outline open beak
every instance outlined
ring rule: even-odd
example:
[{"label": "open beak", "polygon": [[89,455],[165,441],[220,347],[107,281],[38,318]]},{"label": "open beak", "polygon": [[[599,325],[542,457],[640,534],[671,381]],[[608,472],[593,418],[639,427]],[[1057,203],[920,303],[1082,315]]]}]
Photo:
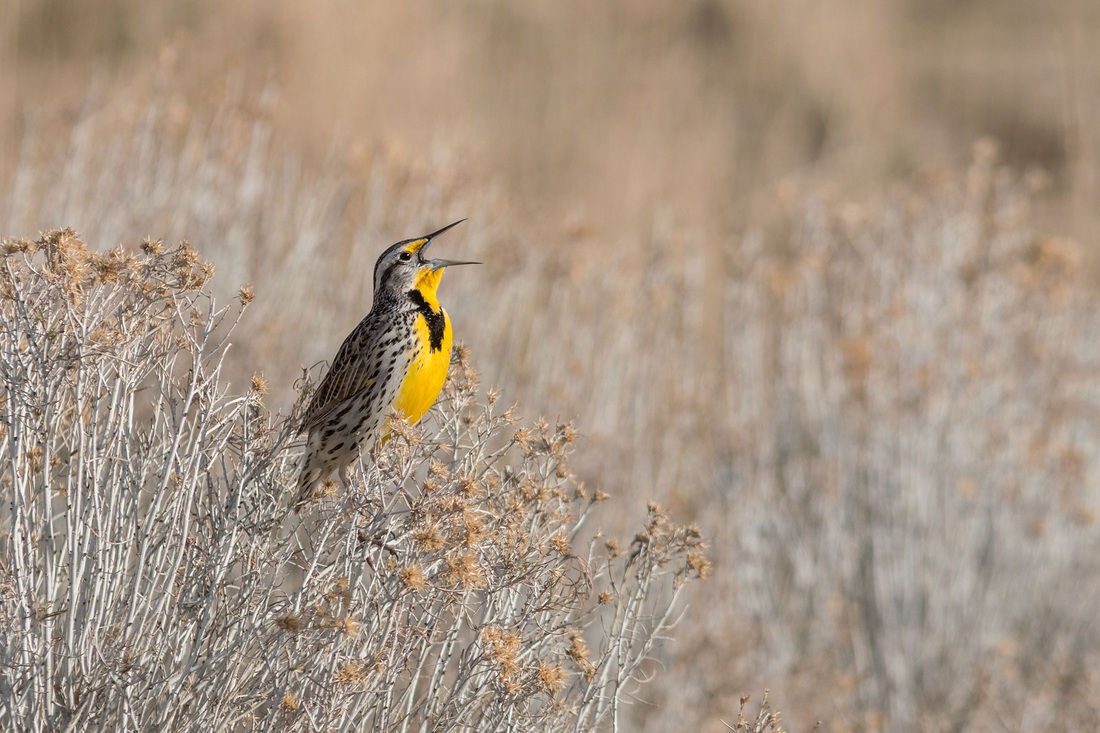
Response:
[{"label": "open beak", "polygon": [[441,270],[445,267],[453,267],[454,265],[465,264],[482,264],[479,262],[468,262],[461,260],[428,260],[428,264],[430,264],[432,271]]},{"label": "open beak", "polygon": [[434,238],[466,220],[462,219],[448,225],[430,234],[424,236],[425,243],[419,248],[418,254],[422,262],[431,266],[433,271],[452,266],[475,264],[481,264],[480,262],[451,260],[443,259],[425,259],[424,254],[434,239]]}]

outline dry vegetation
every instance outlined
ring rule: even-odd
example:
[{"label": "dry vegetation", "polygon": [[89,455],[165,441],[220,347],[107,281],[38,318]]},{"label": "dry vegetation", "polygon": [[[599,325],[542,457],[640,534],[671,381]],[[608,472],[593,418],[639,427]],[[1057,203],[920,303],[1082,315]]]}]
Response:
[{"label": "dry vegetation", "polygon": [[623,704],[640,684],[639,668],[671,624],[683,584],[709,573],[699,529],[674,525],[655,503],[631,542],[581,532],[590,508],[607,497],[576,482],[565,461],[577,436],[572,425],[515,426],[513,411],[499,409],[495,392],[478,402],[476,377],[460,351],[434,426],[395,426],[397,438],[371,458],[352,493],[324,501],[301,520],[288,509],[299,453],[286,449],[301,415],[272,416],[262,404],[267,379],[257,374],[244,394],[228,392],[220,374],[237,307],[219,307],[204,288],[211,270],[187,244],[169,249],[149,241],[142,256],[119,250],[91,253],[72,231],[52,231],[39,240],[5,240],[0,272],[0,367],[4,375],[1,479],[11,507],[0,522],[0,649],[0,728],[24,730],[374,730],[587,730],[619,726]]},{"label": "dry vegetation", "polygon": [[[257,292],[216,364],[202,366],[222,390],[211,407],[229,455],[240,449],[233,432],[259,420],[273,471],[290,471],[275,419],[248,392],[252,373],[264,372],[275,413],[291,411],[303,366],[322,360],[369,307],[371,263],[383,245],[469,215],[443,246],[486,265],[447,275],[441,294],[477,369],[529,413],[574,420],[580,435],[571,471],[612,495],[596,525],[633,534],[637,507],[657,500],[676,518],[694,519],[712,544],[713,578],[696,589],[670,644],[632,671],[649,680],[619,712],[623,729],[724,731],[735,725],[742,694],[771,689],[787,729],[835,731],[1074,731],[1098,729],[1100,492],[1095,267],[1098,109],[1093,2],[769,2],[480,3],[343,11],[323,2],[308,17],[277,1],[263,23],[219,13],[199,0],[163,14],[127,0],[102,0],[121,11],[117,27],[67,35],[55,2],[22,3],[16,74],[0,76],[28,106],[7,108],[0,136],[0,234],[21,236],[59,225],[77,225],[86,241],[138,249],[143,236],[194,240],[219,271],[208,288],[224,303],[247,281]],[[299,596],[233,584],[232,603],[299,603],[276,635],[283,658],[264,673],[283,684],[282,720],[297,724],[308,699],[326,700],[335,717],[366,703],[332,681],[380,680],[369,666],[343,666],[375,633],[351,639],[324,624],[352,616],[339,579],[359,603],[411,578],[374,539],[402,529],[430,469],[423,452],[469,428],[452,422],[473,395],[463,388],[379,470],[417,476],[400,490],[324,504],[318,520],[332,549],[311,577],[299,560],[315,550],[264,545],[263,567],[287,567],[316,584]],[[521,699],[483,699],[526,716],[551,715],[550,695],[523,697],[560,662],[574,685],[584,676],[560,633],[521,655]],[[225,504],[201,506],[173,493],[180,517],[194,507],[193,527],[240,534]],[[477,679],[500,685],[511,640],[493,631],[462,638],[499,662]],[[97,31],[117,44],[91,92],[82,73]],[[225,498],[242,467],[225,463],[194,495]],[[779,719],[750,703],[741,730],[779,729]],[[308,679],[293,659],[322,656],[326,678]],[[574,568],[565,558],[534,551],[538,572]],[[394,693],[425,714],[415,676]],[[270,692],[245,698],[253,715],[274,715]],[[248,56],[227,72],[215,49],[232,47]],[[439,580],[424,610],[457,592]],[[144,518],[150,508],[132,497],[117,510]],[[33,91],[37,86],[59,92],[63,114]],[[546,543],[574,525],[546,520]],[[503,413],[483,405],[474,410],[487,427]],[[441,497],[462,496],[451,468]],[[63,32],[46,44],[30,42],[47,27]],[[252,644],[242,625],[224,643]],[[148,659],[150,679],[174,660]],[[179,557],[203,550],[177,537]],[[259,517],[274,512],[275,480]],[[429,645],[398,633],[389,642]],[[239,584],[239,567],[217,581]],[[483,495],[486,518],[500,509]]]}]

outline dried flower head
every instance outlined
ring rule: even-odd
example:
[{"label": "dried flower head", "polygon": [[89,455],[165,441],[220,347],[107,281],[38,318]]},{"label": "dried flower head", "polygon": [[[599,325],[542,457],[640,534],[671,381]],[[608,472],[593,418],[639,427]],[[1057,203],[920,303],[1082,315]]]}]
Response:
[{"label": "dried flower head", "polygon": [[486,579],[479,557],[471,550],[466,550],[449,556],[446,561],[447,567],[446,577],[448,581],[463,588],[470,589],[483,588],[486,584]]},{"label": "dried flower head", "polygon": [[40,245],[38,242],[25,238],[11,238],[5,237],[2,241],[2,249],[4,255],[20,254],[34,254],[38,249]]},{"label": "dried flower head", "polygon": [[570,637],[570,646],[566,651],[567,656],[576,663],[584,675],[586,680],[591,680],[595,673],[595,667],[589,660],[591,653],[587,644],[580,632],[574,632]]},{"label": "dried flower head", "polygon": [[516,444],[520,446],[525,455],[529,456],[533,453],[534,447],[534,436],[530,430],[526,428],[521,428],[515,431],[513,438]]},{"label": "dried flower head", "polygon": [[462,539],[467,548],[472,548],[478,545],[485,539],[488,534],[484,522],[480,516],[472,511],[464,511],[461,516]]},{"label": "dried flower head", "polygon": [[284,694],[280,702],[280,707],[285,711],[289,712],[298,710],[300,706],[300,701],[296,694],[290,691],[284,692]]},{"label": "dried flower head", "polygon": [[385,424],[392,437],[398,438],[406,444],[412,447],[418,447],[422,442],[420,432],[406,419],[403,414],[392,409],[385,419]]},{"label": "dried flower head", "polygon": [[414,529],[411,533],[411,539],[422,551],[433,552],[442,549],[444,545],[443,537],[436,525],[432,524],[426,524]]},{"label": "dried flower head", "polygon": [[266,395],[270,390],[270,386],[268,381],[262,372],[255,372],[250,379],[250,390],[255,393],[261,395]]},{"label": "dried flower head", "polygon": [[540,660],[537,664],[535,674],[541,688],[545,691],[551,694],[556,694],[561,688],[564,682],[566,675],[561,666],[557,664],[551,664]]},{"label": "dried flower head", "polygon": [[549,544],[551,549],[563,556],[567,556],[571,553],[572,549],[571,543],[567,535],[563,532],[559,531],[550,537]]},{"label": "dried flower head", "polygon": [[421,590],[427,586],[427,579],[423,569],[420,565],[415,563],[406,566],[401,569],[399,573],[399,580],[402,586],[410,590]]},{"label": "dried flower head", "polygon": [[201,258],[199,253],[187,242],[183,240],[173,254],[173,266],[182,272],[189,272],[191,267],[198,263]]},{"label": "dried flower head", "polygon": [[368,676],[369,665],[363,661],[357,660],[350,660],[341,665],[334,674],[334,680],[337,684],[346,685],[361,685],[367,680]]},{"label": "dried flower head", "polygon": [[711,563],[702,552],[690,552],[687,556],[686,562],[689,569],[701,580],[706,580],[711,574]]},{"label": "dried flower head", "polygon": [[469,474],[463,474],[458,478],[457,483],[458,488],[464,498],[470,500],[476,499],[481,496],[483,492],[482,488],[475,478]]},{"label": "dried flower head", "polygon": [[520,687],[518,683],[520,668],[518,660],[521,648],[521,638],[519,633],[514,630],[504,629],[498,626],[486,626],[480,633],[482,642],[486,645],[489,657],[497,664],[501,682],[510,693],[518,692]]}]

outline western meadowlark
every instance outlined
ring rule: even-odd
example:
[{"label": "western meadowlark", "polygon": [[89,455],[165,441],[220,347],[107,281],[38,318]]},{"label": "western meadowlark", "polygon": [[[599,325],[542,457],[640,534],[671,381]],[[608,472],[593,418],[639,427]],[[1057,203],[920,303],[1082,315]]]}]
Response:
[{"label": "western meadowlark", "polygon": [[375,264],[373,305],[369,313],[344,340],[329,370],[313,396],[302,421],[300,431],[308,434],[306,455],[298,483],[297,509],[312,497],[323,480],[336,470],[345,489],[348,485],[348,472],[361,451],[389,434],[384,420],[392,407],[412,423],[417,422],[434,403],[446,379],[452,351],[452,323],[436,297],[444,267],[477,263],[425,258],[425,253],[434,238],[465,220],[457,221],[429,235],[396,243],[383,252]]}]

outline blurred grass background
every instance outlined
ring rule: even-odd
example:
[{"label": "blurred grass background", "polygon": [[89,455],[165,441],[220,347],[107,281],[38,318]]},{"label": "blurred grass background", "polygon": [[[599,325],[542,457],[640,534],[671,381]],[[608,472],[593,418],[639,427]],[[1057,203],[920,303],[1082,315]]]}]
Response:
[{"label": "blurred grass background", "polygon": [[148,237],[191,240],[215,266],[225,295],[250,280],[259,295],[237,335],[235,373],[265,372],[285,401],[301,366],[325,359],[369,306],[371,265],[384,245],[469,216],[442,246],[452,255],[487,263],[448,276],[443,295],[476,366],[526,413],[573,419],[586,437],[576,466],[624,503],[656,498],[714,538],[716,573],[676,634],[681,642],[658,669],[658,699],[638,702],[633,723],[641,730],[722,729],[741,693],[767,687],[796,729],[821,718],[825,730],[1022,730],[1056,710],[1065,731],[1094,727],[1099,627],[1081,603],[1100,596],[1096,557],[1096,357],[1091,338],[1100,168],[1100,6],[1088,0],[772,0],[438,1],[408,4],[97,0],[19,0],[0,10],[0,234],[18,236],[67,225],[101,247]]},{"label": "blurred grass background", "polygon": [[162,96],[201,110],[232,67],[244,73],[250,87],[277,81],[281,96],[274,112],[279,137],[313,161],[323,160],[339,130],[343,149],[371,152],[381,145],[417,161],[442,148],[461,159],[462,171],[506,188],[518,223],[560,229],[563,223],[593,227],[603,237],[641,226],[663,210],[706,228],[739,227],[756,198],[784,179],[811,175],[849,185],[877,185],[927,165],[958,163],[980,135],[995,135],[1008,162],[1018,167],[1040,166],[1053,177],[1058,191],[1057,218],[1079,234],[1095,226],[1098,67],[1094,49],[1100,9],[1088,0],[887,0],[837,0],[832,3],[700,0],[686,3],[541,1],[518,4],[485,0],[407,4],[254,2],[98,0],[22,0],[0,9],[0,90],[7,101],[0,123],[7,161],[16,153],[27,109],[77,110],[94,78],[104,85],[105,104]]}]

